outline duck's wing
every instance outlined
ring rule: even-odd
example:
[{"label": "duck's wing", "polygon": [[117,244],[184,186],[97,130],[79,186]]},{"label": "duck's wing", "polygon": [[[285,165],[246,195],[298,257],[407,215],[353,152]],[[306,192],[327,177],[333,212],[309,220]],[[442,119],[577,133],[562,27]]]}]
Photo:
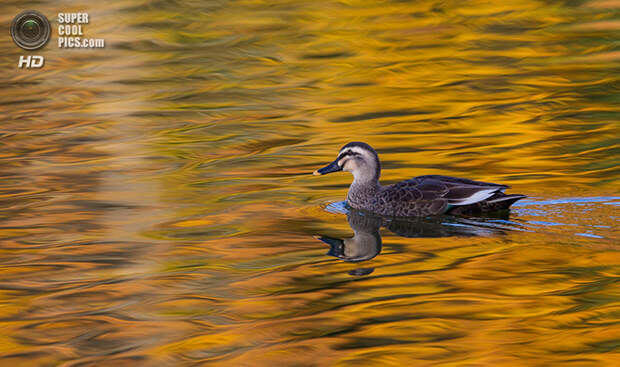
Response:
[{"label": "duck's wing", "polygon": [[440,175],[427,175],[414,178],[420,182],[421,187],[432,186],[437,183],[445,187],[445,193],[441,196],[447,200],[448,205],[455,206],[471,205],[485,200],[497,194],[502,192],[509,187],[505,185],[498,184]]},{"label": "duck's wing", "polygon": [[485,200],[497,193],[505,190],[508,186],[447,176],[433,175],[416,177],[387,187],[381,192],[381,199],[398,208],[403,208],[403,212],[396,215],[431,215],[442,214],[454,207],[474,204]]}]

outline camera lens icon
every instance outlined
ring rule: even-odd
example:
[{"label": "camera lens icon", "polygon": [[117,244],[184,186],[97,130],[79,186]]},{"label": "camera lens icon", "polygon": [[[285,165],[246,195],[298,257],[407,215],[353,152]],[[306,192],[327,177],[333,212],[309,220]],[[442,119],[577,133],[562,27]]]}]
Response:
[{"label": "camera lens icon", "polygon": [[50,38],[51,33],[51,29],[49,21],[44,15],[37,11],[31,10],[20,12],[13,20],[10,29],[12,38],[17,45],[23,49],[28,50],[35,50],[44,46]]}]

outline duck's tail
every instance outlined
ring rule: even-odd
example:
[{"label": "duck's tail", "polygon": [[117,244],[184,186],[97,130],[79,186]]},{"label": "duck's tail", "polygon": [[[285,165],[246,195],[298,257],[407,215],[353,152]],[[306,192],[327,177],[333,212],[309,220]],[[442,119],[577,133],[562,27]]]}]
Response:
[{"label": "duck's tail", "polygon": [[512,204],[519,200],[527,197],[526,195],[518,194],[502,194],[502,196],[495,196],[490,198],[485,201],[490,204],[497,204],[499,205],[501,209],[505,209],[509,208]]}]

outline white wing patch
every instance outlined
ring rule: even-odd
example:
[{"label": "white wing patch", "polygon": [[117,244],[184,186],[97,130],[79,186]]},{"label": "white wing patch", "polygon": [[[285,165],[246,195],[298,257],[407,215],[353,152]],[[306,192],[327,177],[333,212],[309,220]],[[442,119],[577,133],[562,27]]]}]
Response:
[{"label": "white wing patch", "polygon": [[470,196],[466,198],[461,199],[452,201],[449,201],[450,204],[459,206],[460,205],[467,205],[476,203],[484,200],[488,198],[494,194],[498,189],[496,188],[491,188],[487,189],[484,189],[476,192]]}]

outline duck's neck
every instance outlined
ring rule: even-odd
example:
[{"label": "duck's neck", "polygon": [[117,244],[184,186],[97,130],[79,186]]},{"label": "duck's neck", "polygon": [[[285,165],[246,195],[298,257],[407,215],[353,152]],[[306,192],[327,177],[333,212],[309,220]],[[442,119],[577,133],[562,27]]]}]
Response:
[{"label": "duck's neck", "polygon": [[360,177],[354,174],[354,180],[350,186],[347,197],[347,201],[349,205],[355,208],[362,208],[373,199],[381,187],[377,176],[370,177]]},{"label": "duck's neck", "polygon": [[351,185],[351,187],[355,186],[355,187],[371,189],[369,188],[379,188],[380,186],[379,180],[377,176],[370,177],[366,177],[364,176],[360,177],[354,174],[354,179]]},{"label": "duck's neck", "polygon": [[365,165],[351,171],[354,178],[353,183],[350,185],[352,186],[372,188],[376,188],[380,187],[379,179],[381,171],[379,162],[377,160],[376,162],[368,163]]}]

